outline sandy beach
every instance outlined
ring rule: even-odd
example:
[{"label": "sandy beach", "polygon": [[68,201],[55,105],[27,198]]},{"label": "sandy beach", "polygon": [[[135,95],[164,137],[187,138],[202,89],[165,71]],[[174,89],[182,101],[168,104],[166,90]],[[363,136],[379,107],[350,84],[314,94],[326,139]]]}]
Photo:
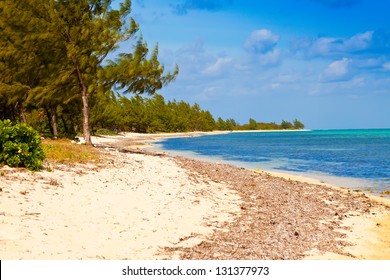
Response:
[{"label": "sandy beach", "polygon": [[22,169],[12,169],[6,166],[0,167],[0,259],[139,259],[315,259],[390,259],[390,204],[388,200],[369,196],[363,193],[322,184],[318,182],[254,171],[223,164],[213,163],[142,150],[150,141],[163,137],[169,137],[181,135],[155,135],[127,134],[123,136],[92,138],[94,142],[104,155],[104,160],[100,164],[80,165],[53,164],[50,171],[46,170],[33,173]]}]

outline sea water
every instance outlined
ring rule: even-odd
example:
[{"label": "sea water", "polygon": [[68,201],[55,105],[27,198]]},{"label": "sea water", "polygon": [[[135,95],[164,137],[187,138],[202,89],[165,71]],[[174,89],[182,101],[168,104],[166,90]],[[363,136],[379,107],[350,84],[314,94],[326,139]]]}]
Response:
[{"label": "sea water", "polygon": [[201,157],[217,161],[222,161],[249,168],[258,168],[263,170],[290,173],[315,178],[328,183],[365,190],[369,189],[376,193],[379,193],[390,190],[390,129],[370,129],[368,130],[325,130],[303,131],[263,132],[237,132],[196,137],[170,138],[157,143],[162,149],[194,157]]}]

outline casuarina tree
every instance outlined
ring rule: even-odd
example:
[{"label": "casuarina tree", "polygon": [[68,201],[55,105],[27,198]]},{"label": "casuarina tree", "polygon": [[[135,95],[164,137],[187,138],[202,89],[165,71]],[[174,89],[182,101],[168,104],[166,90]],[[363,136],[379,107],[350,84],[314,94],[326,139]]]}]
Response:
[{"label": "casuarina tree", "polygon": [[[6,21],[0,21],[3,29],[1,41],[2,45],[11,46],[13,51],[9,53],[7,62],[12,62],[14,57],[23,57],[15,46],[15,40],[7,38],[7,34],[16,34],[26,42],[37,34],[44,38],[50,38],[52,47],[45,50],[44,55],[58,60],[49,62],[41,57],[39,53],[31,51],[25,58],[35,57],[34,67],[40,69],[52,69],[44,81],[46,87],[36,90],[41,84],[33,83],[29,80],[16,80],[12,75],[6,80],[1,81],[2,87],[10,92],[10,86],[18,97],[17,101],[24,100],[30,91],[33,96],[29,100],[41,99],[54,110],[61,101],[57,98],[61,93],[61,88],[68,92],[61,95],[68,100],[74,95],[78,95],[82,102],[83,133],[86,143],[91,145],[89,111],[89,98],[96,93],[109,93],[111,88],[123,89],[123,91],[140,94],[144,93],[153,94],[164,85],[174,80],[178,73],[177,67],[171,72],[165,73],[164,68],[157,59],[158,47],[154,48],[150,57],[148,47],[139,34],[139,26],[131,16],[131,0],[124,0],[123,2],[108,0],[3,0],[0,7],[2,13],[12,13],[14,17],[28,14],[29,18],[25,20],[21,24],[10,24]],[[120,47],[122,43],[129,40],[134,41],[133,47],[118,54],[118,58],[108,61],[107,56],[113,57],[113,52]],[[34,21],[39,23],[39,28],[28,27]],[[2,67],[6,68],[13,63],[3,63]],[[34,72],[27,68],[30,75],[34,76]],[[58,50],[63,51],[62,55],[58,56]],[[68,86],[61,86],[65,80]],[[30,52],[28,48],[23,50]]]}]

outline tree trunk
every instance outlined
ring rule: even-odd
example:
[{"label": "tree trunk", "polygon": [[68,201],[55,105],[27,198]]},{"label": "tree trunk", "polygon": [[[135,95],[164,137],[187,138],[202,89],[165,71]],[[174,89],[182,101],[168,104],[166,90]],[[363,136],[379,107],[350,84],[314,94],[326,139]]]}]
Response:
[{"label": "tree trunk", "polygon": [[73,119],[72,114],[70,114],[69,117],[71,124],[71,133],[75,135],[77,134],[78,128],[78,127],[75,123]]},{"label": "tree trunk", "polygon": [[26,124],[27,122],[26,116],[24,110],[23,106],[21,101],[18,101],[16,107],[19,114],[19,117],[22,122]]},{"label": "tree trunk", "polygon": [[90,132],[89,123],[89,114],[88,89],[87,85],[86,85],[79,66],[76,58],[73,57],[73,61],[75,65],[77,75],[81,92],[82,97],[83,109],[83,133],[86,145],[92,145]]},{"label": "tree trunk", "polygon": [[51,120],[51,116],[48,108],[46,106],[44,107],[47,118],[50,131],[53,136],[54,134]]},{"label": "tree trunk", "polygon": [[4,103],[3,108],[3,114],[2,119],[12,119],[11,114],[11,112],[9,108],[6,103]]},{"label": "tree trunk", "polygon": [[61,120],[63,124],[66,136],[67,134],[67,137],[70,133],[68,129],[68,127],[65,119],[63,113],[61,116]]},{"label": "tree trunk", "polygon": [[58,135],[58,120],[56,106],[53,106],[53,104],[50,108],[51,112],[51,117],[52,131],[54,139],[57,139]]},{"label": "tree trunk", "polygon": [[82,92],[83,110],[83,131],[85,142],[85,144],[90,145],[92,145],[90,132],[89,123],[89,114],[88,97],[88,93],[85,87]]}]

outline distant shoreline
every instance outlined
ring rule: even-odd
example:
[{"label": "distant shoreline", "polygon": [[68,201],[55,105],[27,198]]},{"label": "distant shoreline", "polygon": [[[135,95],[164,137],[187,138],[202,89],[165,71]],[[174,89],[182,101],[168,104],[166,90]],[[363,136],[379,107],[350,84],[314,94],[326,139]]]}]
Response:
[{"label": "distant shoreline", "polygon": [[286,129],[282,129],[284,130],[235,130],[231,131],[232,133],[241,132],[247,133],[256,132],[304,132],[313,131],[309,129],[290,129],[292,130]]}]

